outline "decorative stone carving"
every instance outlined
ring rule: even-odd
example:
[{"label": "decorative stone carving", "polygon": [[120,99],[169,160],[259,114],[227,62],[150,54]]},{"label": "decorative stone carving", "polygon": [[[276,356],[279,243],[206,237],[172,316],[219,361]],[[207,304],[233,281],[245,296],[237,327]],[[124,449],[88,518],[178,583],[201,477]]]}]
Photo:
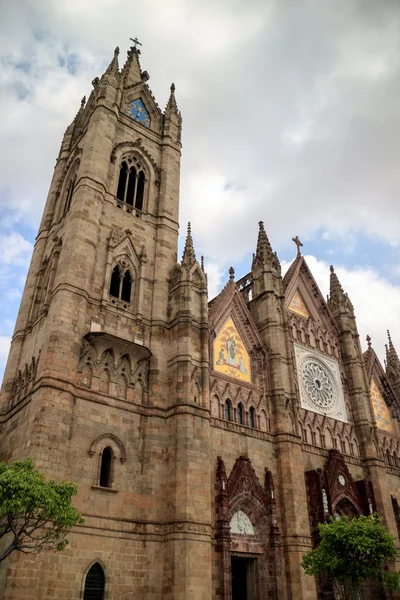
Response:
[{"label": "decorative stone carving", "polygon": [[253,526],[249,518],[243,511],[239,510],[232,517],[230,523],[230,529],[231,533],[235,534],[246,535],[253,535],[255,534]]}]

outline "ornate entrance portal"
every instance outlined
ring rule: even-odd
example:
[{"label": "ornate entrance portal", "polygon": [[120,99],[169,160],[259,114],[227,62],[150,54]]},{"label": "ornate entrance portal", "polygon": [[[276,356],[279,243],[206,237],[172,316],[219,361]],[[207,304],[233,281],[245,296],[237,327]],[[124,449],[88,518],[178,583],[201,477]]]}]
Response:
[{"label": "ornate entrance portal", "polygon": [[257,600],[257,579],[256,575],[257,563],[257,559],[250,559],[238,557],[233,557],[231,560],[232,588],[232,600]]},{"label": "ornate entrance portal", "polygon": [[218,457],[217,476],[217,513],[216,532],[217,550],[220,554],[220,600],[259,600],[270,597],[279,600],[281,596],[281,550],[279,529],[277,524],[274,486],[271,472],[266,468],[264,488],[259,481],[248,457],[242,456],[237,459],[230,475],[227,477],[224,462]]}]

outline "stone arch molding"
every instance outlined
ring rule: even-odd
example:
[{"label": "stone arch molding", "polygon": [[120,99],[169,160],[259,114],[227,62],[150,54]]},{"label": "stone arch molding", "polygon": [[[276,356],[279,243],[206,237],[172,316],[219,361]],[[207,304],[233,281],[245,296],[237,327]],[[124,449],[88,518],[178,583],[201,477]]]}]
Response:
[{"label": "stone arch molding", "polygon": [[92,443],[88,452],[90,457],[92,457],[96,454],[101,454],[105,447],[110,447],[113,452],[115,457],[119,458],[122,465],[127,460],[126,451],[124,446],[120,439],[113,434],[109,433],[105,433],[96,438]]}]

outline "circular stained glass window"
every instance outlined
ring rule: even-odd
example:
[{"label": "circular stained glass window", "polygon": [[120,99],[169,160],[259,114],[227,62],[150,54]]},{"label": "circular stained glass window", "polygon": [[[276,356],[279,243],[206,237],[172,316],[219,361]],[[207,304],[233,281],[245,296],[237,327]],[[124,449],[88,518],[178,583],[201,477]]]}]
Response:
[{"label": "circular stained glass window", "polygon": [[302,360],[300,368],[301,378],[304,389],[309,399],[321,410],[325,412],[333,408],[336,402],[337,393],[334,376],[326,365],[316,357],[307,356]]}]

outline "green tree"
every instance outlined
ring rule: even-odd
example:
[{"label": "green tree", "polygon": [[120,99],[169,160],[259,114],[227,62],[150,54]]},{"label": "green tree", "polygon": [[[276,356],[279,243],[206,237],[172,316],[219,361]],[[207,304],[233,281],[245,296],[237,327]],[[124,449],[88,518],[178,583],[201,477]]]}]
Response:
[{"label": "green tree", "polygon": [[63,550],[68,543],[66,537],[73,525],[84,523],[81,515],[71,504],[71,497],[77,493],[77,485],[68,482],[56,483],[52,481],[47,481],[43,475],[35,469],[32,459],[18,461],[7,465],[0,462],[0,540],[5,537],[5,546],[0,556],[0,563],[14,551],[21,551],[25,553],[36,553],[45,548]]},{"label": "green tree", "polygon": [[389,572],[384,570],[389,560],[396,558],[397,552],[393,538],[388,532],[381,519],[376,513],[367,517],[361,516],[350,521],[344,516],[337,520],[332,518],[328,523],[323,523],[318,525],[321,540],[319,545],[312,551],[303,556],[302,566],[308,575],[326,575],[333,584],[336,594],[343,600],[360,600],[363,584],[368,581],[374,582],[387,589],[400,590],[399,573]]}]

